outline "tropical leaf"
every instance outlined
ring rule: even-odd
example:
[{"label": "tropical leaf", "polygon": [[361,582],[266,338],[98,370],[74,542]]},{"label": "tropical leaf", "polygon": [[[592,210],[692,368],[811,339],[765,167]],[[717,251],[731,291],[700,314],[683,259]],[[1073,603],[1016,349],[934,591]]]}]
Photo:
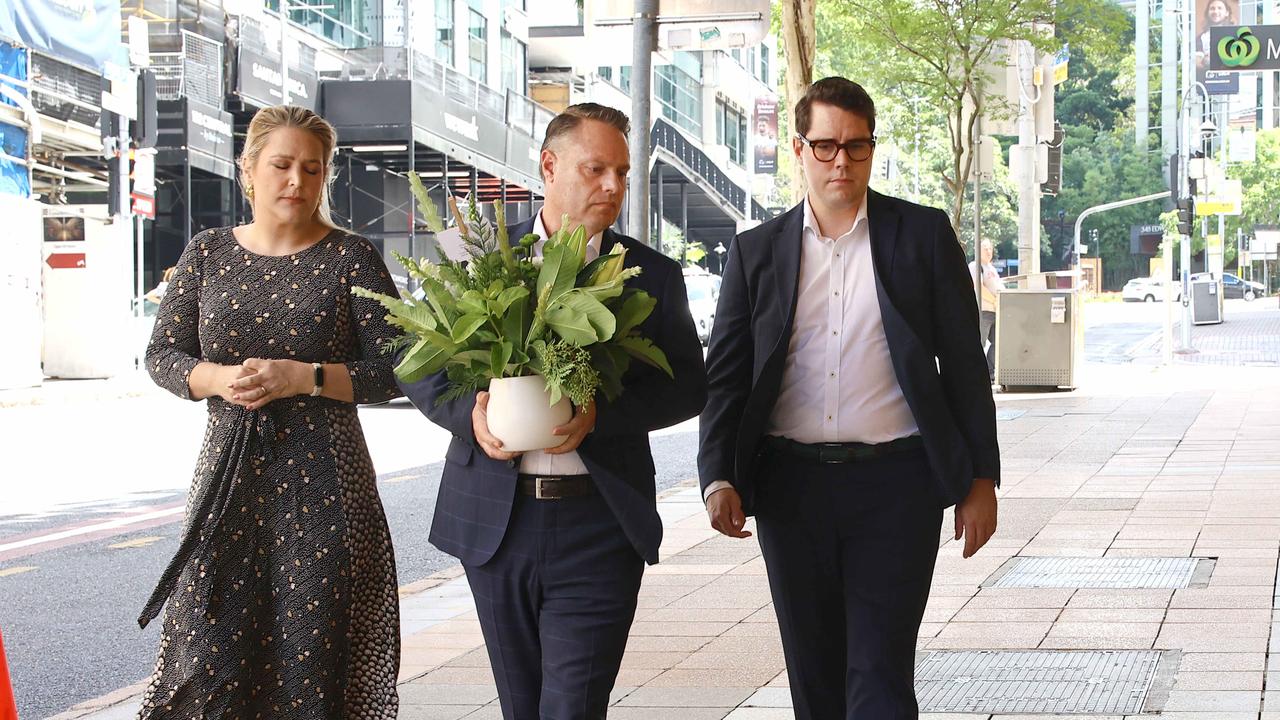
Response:
[{"label": "tropical leaf", "polygon": [[588,318],[586,313],[560,303],[551,306],[545,314],[546,325],[562,339],[572,344],[582,346],[589,345],[598,341],[597,331]]},{"label": "tropical leaf", "polygon": [[511,342],[504,341],[490,345],[490,370],[493,377],[498,378],[504,377],[507,365],[510,361],[514,348]]},{"label": "tropical leaf", "polygon": [[500,292],[495,300],[489,300],[488,309],[491,314],[497,317],[504,317],[508,310],[515,302],[525,299],[529,294],[528,289],[523,286],[508,287]]},{"label": "tropical leaf", "polygon": [[443,232],[445,226],[434,203],[431,199],[427,190],[416,172],[409,172],[408,177],[411,191],[417,201],[418,207],[421,212],[427,226],[433,234]]},{"label": "tropical leaf", "polygon": [[404,356],[394,369],[395,376],[406,383],[418,382],[429,375],[439,371],[449,356],[445,348],[433,345],[428,341],[424,339],[414,345]]},{"label": "tropical leaf", "polygon": [[451,336],[454,343],[461,345],[465,343],[488,319],[487,314],[481,313],[463,315],[453,326]]},{"label": "tropical leaf", "polygon": [[[571,309],[586,316],[587,320],[595,330],[596,342],[606,341],[613,337],[616,326],[616,321],[612,312],[584,289],[576,288],[562,295],[557,304]],[[587,343],[575,343],[581,345]]]},{"label": "tropical leaf", "polygon": [[488,313],[488,306],[484,294],[476,290],[467,290],[462,296],[458,303],[458,309],[463,313],[468,315],[477,314],[484,314]]},{"label": "tropical leaf", "polygon": [[665,372],[670,378],[675,376],[663,351],[654,345],[649,339],[634,334],[617,339],[617,344],[631,356]]},{"label": "tropical leaf", "polygon": [[543,261],[536,285],[540,303],[544,302],[543,291],[549,288],[549,292],[545,298],[545,302],[553,303],[565,292],[572,289],[580,266],[570,250],[560,244],[544,246]]},{"label": "tropical leaf", "polygon": [[647,319],[655,308],[657,303],[656,299],[644,291],[633,291],[626,296],[616,313],[617,325],[615,332],[616,336],[623,338],[627,337],[631,332]]}]

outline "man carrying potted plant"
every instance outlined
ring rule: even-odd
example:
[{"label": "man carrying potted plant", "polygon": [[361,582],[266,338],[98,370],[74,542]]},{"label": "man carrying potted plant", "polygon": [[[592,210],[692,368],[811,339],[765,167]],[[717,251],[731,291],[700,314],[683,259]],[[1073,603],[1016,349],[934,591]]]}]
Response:
[{"label": "man carrying potted plant", "polygon": [[[430,536],[431,543],[461,560],[473,592],[505,718],[604,718],[633,618],[644,564],[656,562],[663,528],[656,509],[653,461],[647,433],[698,415],[706,399],[706,380],[701,348],[689,310],[680,266],[655,250],[609,229],[621,210],[629,164],[626,114],[588,102],[570,107],[550,122],[540,155],[546,195],[541,213],[499,235],[496,253],[472,255],[469,283],[494,264],[496,279],[468,301],[476,318],[501,309],[500,317],[464,321],[465,307],[451,317],[444,297],[428,288],[428,304],[436,302],[450,323],[450,334],[419,332],[418,362],[397,370],[405,393],[430,419],[452,432]],[[558,446],[514,453],[490,427],[490,395],[471,372],[500,380],[521,361],[539,375],[555,400],[562,394],[575,402],[572,418],[553,430]],[[513,317],[510,307],[521,313],[526,298],[533,317]],[[470,234],[468,243],[481,242],[484,229]],[[516,288],[523,272],[528,293]],[[468,349],[477,337],[488,346]],[[416,380],[424,367],[435,372]],[[506,234],[521,241],[508,246]],[[428,284],[437,274],[425,271]]]}]

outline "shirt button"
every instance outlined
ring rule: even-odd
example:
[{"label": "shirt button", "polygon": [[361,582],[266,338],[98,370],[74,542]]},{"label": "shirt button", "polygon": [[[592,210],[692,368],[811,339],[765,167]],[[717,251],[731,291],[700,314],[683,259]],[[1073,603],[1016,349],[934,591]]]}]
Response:
[{"label": "shirt button", "polygon": [[834,330],[832,332],[833,335],[838,335],[838,331]]},{"label": "shirt button", "polygon": [[838,296],[840,292],[836,291],[835,290],[834,295]]},{"label": "shirt button", "polygon": [[835,377],[836,375],[836,373],[835,372],[831,372],[830,375],[830,377]]},{"label": "shirt button", "polygon": [[833,420],[833,416],[829,415],[827,417],[827,421],[829,422]]}]

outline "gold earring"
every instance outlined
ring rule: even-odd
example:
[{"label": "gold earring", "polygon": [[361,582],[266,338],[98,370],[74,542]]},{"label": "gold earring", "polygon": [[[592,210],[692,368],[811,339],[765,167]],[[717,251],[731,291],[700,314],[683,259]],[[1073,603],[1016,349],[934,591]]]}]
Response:
[{"label": "gold earring", "polygon": [[249,200],[253,200],[254,195],[253,185],[246,185],[244,192],[246,196]]}]

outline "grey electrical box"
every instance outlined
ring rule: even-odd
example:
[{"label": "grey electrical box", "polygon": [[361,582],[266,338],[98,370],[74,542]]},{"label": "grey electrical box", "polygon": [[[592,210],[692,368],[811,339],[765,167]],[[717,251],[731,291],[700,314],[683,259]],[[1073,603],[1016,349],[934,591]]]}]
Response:
[{"label": "grey electrical box", "polygon": [[1077,367],[1083,360],[1083,325],[1079,320],[1080,296],[1075,290],[1006,289],[998,295],[996,331],[996,383],[1006,389],[1030,387],[1073,388],[1077,385]]},{"label": "grey electrical box", "polygon": [[1222,287],[1218,280],[1206,278],[1191,281],[1192,323],[1195,325],[1214,324],[1223,323]]}]

